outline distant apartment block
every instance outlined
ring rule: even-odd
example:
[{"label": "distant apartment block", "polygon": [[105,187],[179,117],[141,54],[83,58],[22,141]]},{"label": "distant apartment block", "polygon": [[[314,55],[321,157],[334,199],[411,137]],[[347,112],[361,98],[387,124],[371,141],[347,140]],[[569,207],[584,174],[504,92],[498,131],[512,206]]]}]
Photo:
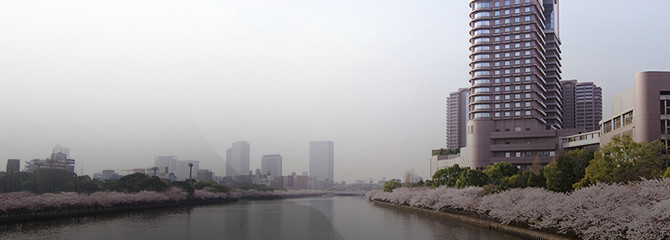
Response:
[{"label": "distant apartment block", "polygon": [[226,155],[226,176],[231,176],[250,175],[250,144],[245,141],[238,141],[233,143],[232,147],[227,150]]},{"label": "distant apartment block", "polygon": [[272,155],[263,155],[261,159],[261,173],[265,175],[274,176],[282,176],[282,156],[278,154],[274,154]]},{"label": "distant apartment block", "polygon": [[9,159],[7,160],[6,171],[8,173],[18,173],[20,170],[20,160],[18,159]]},{"label": "distant apartment block", "polygon": [[602,118],[602,89],[591,82],[579,82],[576,80],[565,80],[560,82],[563,88],[563,104],[564,128],[572,128],[585,129],[587,132],[599,130],[599,123]]},{"label": "distant apartment block", "polygon": [[263,173],[262,174],[261,169],[256,168],[255,173],[252,177],[251,179],[253,184],[258,185],[262,185],[271,186],[272,180],[272,176]]},{"label": "distant apartment block", "polygon": [[34,159],[27,162],[24,169],[28,172],[33,172],[37,170],[44,169],[57,169],[69,171],[74,173],[75,165],[75,160],[70,158],[69,157],[69,148],[64,148],[58,145],[53,149],[51,156],[43,160],[41,159]]},{"label": "distant apartment block", "polygon": [[291,175],[287,176],[277,176],[272,178],[272,180],[271,185],[275,187],[287,188],[294,189],[308,189],[309,185],[310,177],[301,175],[297,175],[294,171]]},{"label": "distant apartment block", "polygon": [[102,181],[109,181],[120,178],[121,176],[113,170],[104,170],[100,173],[94,173],[94,174],[93,178]]},{"label": "distant apartment block", "polygon": [[310,168],[309,172],[311,181],[319,182],[323,182],[323,184],[319,184],[317,183],[313,184],[314,188],[323,188],[334,184],[334,147],[332,141],[310,141]]},{"label": "distant apartment block", "polygon": [[466,126],[468,118],[468,109],[470,90],[467,88],[462,88],[455,92],[451,92],[447,98],[447,107],[446,111],[447,115],[446,128],[446,148],[454,150],[459,149],[466,145]]},{"label": "distant apartment block", "polygon": [[177,168],[177,165],[178,157],[174,156],[159,156],[154,158],[154,167],[153,172],[150,173],[161,178],[170,179],[172,175],[173,176],[174,176]]},{"label": "distant apartment block", "polygon": [[202,181],[213,181],[214,179],[214,175],[212,171],[207,169],[199,169],[197,172],[197,180]]}]

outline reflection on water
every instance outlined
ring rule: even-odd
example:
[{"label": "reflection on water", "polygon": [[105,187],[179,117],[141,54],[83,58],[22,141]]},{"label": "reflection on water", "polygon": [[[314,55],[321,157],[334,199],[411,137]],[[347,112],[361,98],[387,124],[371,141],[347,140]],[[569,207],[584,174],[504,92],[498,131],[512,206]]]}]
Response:
[{"label": "reflection on water", "polygon": [[324,197],[317,198],[251,201],[241,201],[237,203],[141,211],[135,213],[115,214],[63,220],[0,226],[0,239],[232,239],[518,239],[499,233],[465,224],[452,222],[436,217],[405,211],[374,206],[362,197]]}]

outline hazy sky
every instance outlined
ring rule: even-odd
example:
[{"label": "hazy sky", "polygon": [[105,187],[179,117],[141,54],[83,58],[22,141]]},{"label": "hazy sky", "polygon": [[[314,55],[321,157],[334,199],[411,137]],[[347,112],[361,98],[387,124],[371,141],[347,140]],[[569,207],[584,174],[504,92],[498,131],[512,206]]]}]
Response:
[{"label": "hazy sky", "polygon": [[[59,144],[69,148],[77,163],[76,171],[91,175],[104,169],[118,170],[151,167],[155,156],[176,155],[182,160],[200,160],[200,168],[212,169],[217,175],[224,175],[225,150],[238,140],[249,141],[251,149],[251,169],[259,168],[261,155],[282,154],[285,173],[308,171],[309,140],[333,140],[335,148],[335,179],[341,180],[401,178],[404,170],[411,169],[428,177],[430,150],[445,146],[445,98],[449,92],[468,85],[469,9],[467,0],[385,1],[338,0],[334,1],[291,0],[207,1],[0,1],[0,164],[13,157],[26,161],[49,156],[54,145]],[[670,34],[666,22],[670,1],[660,0],[625,1],[621,0],[563,0],[560,7],[563,78],[594,82],[603,87],[605,115],[609,114],[611,97],[631,86],[634,73],[647,70],[670,70]]]}]

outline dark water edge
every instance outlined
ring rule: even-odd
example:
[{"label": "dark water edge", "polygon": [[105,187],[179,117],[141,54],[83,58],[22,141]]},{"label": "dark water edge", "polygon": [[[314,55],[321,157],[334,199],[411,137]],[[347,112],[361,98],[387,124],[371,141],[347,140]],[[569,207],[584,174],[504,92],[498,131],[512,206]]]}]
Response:
[{"label": "dark water edge", "polygon": [[211,199],[209,200],[201,200],[178,202],[159,203],[137,204],[129,204],[110,207],[87,207],[81,208],[73,207],[62,209],[57,209],[45,210],[37,212],[27,212],[23,214],[11,216],[4,216],[0,217],[0,226],[10,224],[33,222],[39,222],[52,220],[76,218],[82,217],[99,216],[110,214],[130,212],[139,212],[154,209],[159,209],[181,207],[186,206],[227,203],[236,202],[240,199]]},{"label": "dark water edge", "polygon": [[0,239],[520,239],[520,238],[459,222],[446,220],[437,216],[375,206],[362,197],[314,197],[302,199],[256,200],[241,200],[235,203],[203,205],[144,210],[136,212],[115,213],[83,217],[4,225],[0,227]]},{"label": "dark water edge", "polygon": [[380,201],[372,201],[375,206],[380,206],[385,208],[396,209],[403,211],[410,211],[439,217],[468,224],[482,228],[486,228],[503,233],[509,234],[526,239],[549,239],[556,240],[579,239],[579,238],[573,235],[557,234],[555,231],[551,232],[543,231],[535,229],[530,229],[527,225],[521,224],[503,224],[496,220],[484,215],[471,212],[456,210],[444,209],[440,211],[435,211],[431,209],[428,209],[413,207]]}]

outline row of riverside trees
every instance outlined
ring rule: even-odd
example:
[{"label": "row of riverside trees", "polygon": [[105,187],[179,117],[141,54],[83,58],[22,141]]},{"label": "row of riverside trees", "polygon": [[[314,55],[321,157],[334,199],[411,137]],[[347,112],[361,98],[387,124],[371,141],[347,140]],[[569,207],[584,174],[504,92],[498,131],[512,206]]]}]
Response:
[{"label": "row of riverside trees", "polygon": [[[482,171],[474,170],[467,167],[463,168],[457,165],[436,171],[431,180],[425,181],[424,186],[436,187],[441,186],[460,188],[471,186],[484,187],[483,192],[503,191],[512,188],[540,187],[557,192],[569,192],[601,182],[606,183],[627,183],[633,181],[663,177],[670,178],[670,162],[663,143],[656,141],[648,143],[639,143],[634,141],[628,136],[614,137],[611,142],[597,151],[577,150],[572,150],[563,154],[555,161],[542,168],[533,166],[531,170],[523,171],[511,164],[503,162],[499,162],[489,166]],[[398,183],[384,184],[384,191],[389,192],[402,185]]]},{"label": "row of riverside trees", "polygon": [[88,176],[78,176],[70,171],[55,169],[41,169],[30,173],[26,172],[10,173],[0,173],[0,193],[15,192],[25,191],[39,194],[45,193],[75,192],[88,194],[100,191],[110,191],[128,193],[134,193],[142,191],[150,191],[161,192],[166,190],[172,186],[180,188],[187,193],[192,194],[195,189],[207,189],[214,192],[229,192],[230,188],[211,181],[190,182],[186,181],[170,182],[164,179],[140,173],[131,174],[111,181],[99,181]]}]

